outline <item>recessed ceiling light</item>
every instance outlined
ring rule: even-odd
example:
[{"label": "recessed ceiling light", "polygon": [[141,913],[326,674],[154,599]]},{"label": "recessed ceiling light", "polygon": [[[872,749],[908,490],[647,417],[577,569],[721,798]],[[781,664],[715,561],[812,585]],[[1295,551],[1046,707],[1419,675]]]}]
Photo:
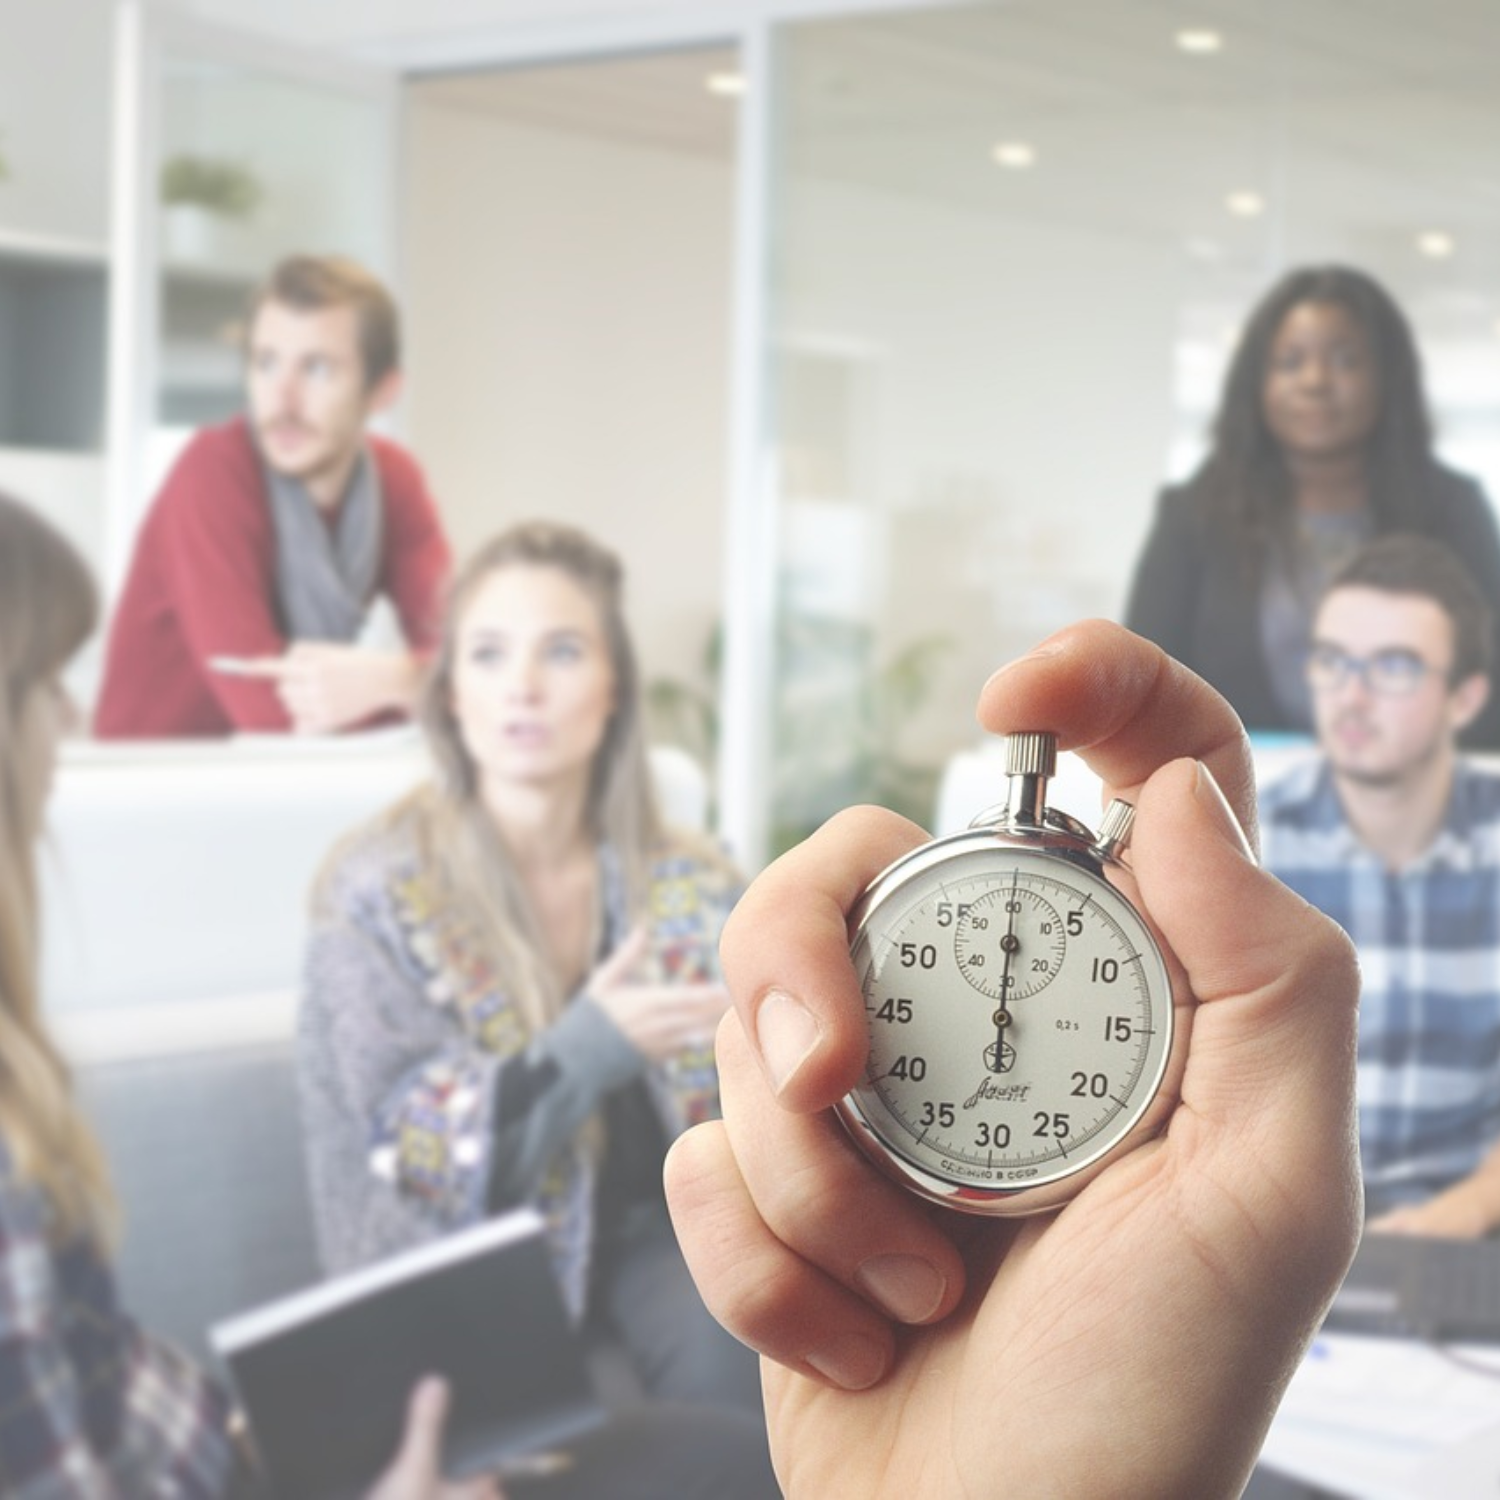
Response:
[{"label": "recessed ceiling light", "polygon": [[1455,243],[1450,235],[1437,231],[1431,231],[1419,235],[1416,242],[1419,252],[1430,258],[1441,259],[1450,257],[1455,251]]},{"label": "recessed ceiling light", "polygon": [[1208,55],[1220,52],[1223,47],[1223,39],[1220,33],[1208,29],[1190,28],[1177,31],[1175,38],[1176,45],[1181,52],[1196,55]]},{"label": "recessed ceiling light", "polygon": [[1004,167],[1017,170],[1027,169],[1036,163],[1036,152],[1030,144],[1018,141],[996,143],[992,150],[992,156],[995,162]]},{"label": "recessed ceiling light", "polygon": [[1260,216],[1266,208],[1264,199],[1257,193],[1250,191],[1236,191],[1226,196],[1225,205],[1229,212],[1237,217],[1252,218]]},{"label": "recessed ceiling light", "polygon": [[737,72],[725,70],[711,73],[705,78],[705,88],[711,93],[725,97],[736,97],[744,94],[746,84],[743,75]]}]

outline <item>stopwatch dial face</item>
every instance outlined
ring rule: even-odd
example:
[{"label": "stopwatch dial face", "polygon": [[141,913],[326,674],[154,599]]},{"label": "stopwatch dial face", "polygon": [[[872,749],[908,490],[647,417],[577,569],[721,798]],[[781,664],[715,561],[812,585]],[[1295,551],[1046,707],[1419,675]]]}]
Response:
[{"label": "stopwatch dial face", "polygon": [[1009,1193],[1067,1177],[1096,1160],[1128,1133],[1157,1094],[1171,1046],[1171,988],[1160,952],[1139,914],[1109,882],[1058,857],[1025,849],[992,846],[933,860],[893,881],[862,919],[851,951],[866,1005],[870,1044],[866,1077],[850,1098],[886,1150],[945,1185]]}]

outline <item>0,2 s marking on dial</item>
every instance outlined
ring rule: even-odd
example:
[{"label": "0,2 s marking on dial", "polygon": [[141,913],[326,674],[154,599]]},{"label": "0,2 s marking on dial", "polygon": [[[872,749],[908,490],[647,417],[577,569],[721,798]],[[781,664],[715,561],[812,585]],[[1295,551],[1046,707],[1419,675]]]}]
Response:
[{"label": "0,2 s marking on dial", "polygon": [[865,1079],[851,1096],[887,1148],[949,1184],[1014,1189],[1068,1175],[1118,1143],[1158,1091],[1170,1041],[1170,987],[1157,949],[1136,910],[1105,879],[1041,851],[1010,847],[957,853],[911,874],[880,906],[878,927],[864,926],[852,954],[865,999],[871,1045]]}]

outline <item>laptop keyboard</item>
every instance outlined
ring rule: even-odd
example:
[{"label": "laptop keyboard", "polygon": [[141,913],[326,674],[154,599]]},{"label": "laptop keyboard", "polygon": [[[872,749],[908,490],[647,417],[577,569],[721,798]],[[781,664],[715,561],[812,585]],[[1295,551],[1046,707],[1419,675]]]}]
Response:
[{"label": "laptop keyboard", "polygon": [[1435,1240],[1408,1236],[1369,1235],[1362,1243],[1350,1272],[1324,1323],[1330,1330],[1460,1342],[1500,1342],[1500,1242]]}]

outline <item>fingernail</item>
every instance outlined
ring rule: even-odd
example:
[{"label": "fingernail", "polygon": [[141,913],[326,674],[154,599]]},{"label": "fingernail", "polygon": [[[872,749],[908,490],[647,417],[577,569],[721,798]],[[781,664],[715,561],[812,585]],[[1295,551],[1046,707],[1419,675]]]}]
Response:
[{"label": "fingernail", "polygon": [[871,1257],[860,1266],[855,1277],[856,1283],[893,1318],[904,1323],[919,1324],[930,1318],[940,1304],[946,1290],[946,1280],[929,1261],[916,1256],[905,1254],[887,1254]]},{"label": "fingernail", "polygon": [[783,991],[771,990],[766,994],[756,1014],[756,1037],[762,1057],[774,1087],[779,1094],[819,1043],[821,1033],[815,1018],[798,1000]]},{"label": "fingernail", "polygon": [[850,1391],[864,1390],[875,1384],[885,1372],[887,1357],[885,1343],[863,1334],[848,1334],[840,1337],[805,1356],[807,1363],[835,1385]]},{"label": "fingernail", "polygon": [[1196,800],[1227,841],[1249,862],[1257,863],[1251,844],[1219,785],[1207,765],[1200,761],[1195,763],[1197,772],[1194,790]]},{"label": "fingernail", "polygon": [[1060,654],[1063,648],[1061,644],[1050,639],[1043,642],[1022,656],[1004,664],[993,672],[985,684],[986,687],[1024,663],[1050,658]]}]

